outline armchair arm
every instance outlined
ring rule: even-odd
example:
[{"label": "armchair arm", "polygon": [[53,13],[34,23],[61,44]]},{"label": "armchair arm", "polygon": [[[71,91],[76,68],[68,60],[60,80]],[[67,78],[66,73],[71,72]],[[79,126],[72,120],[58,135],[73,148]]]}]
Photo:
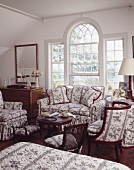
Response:
[{"label": "armchair arm", "polygon": [[93,104],[92,103],[90,110],[91,108],[91,121],[92,123],[98,120],[99,119],[103,119],[104,113],[104,108],[106,105],[106,100],[101,100],[97,102]]},{"label": "armchair arm", "polygon": [[47,108],[47,107],[49,103],[49,98],[47,97],[45,98],[40,99],[37,101],[38,109],[38,113],[41,114],[41,109],[43,108]]},{"label": "armchair arm", "polygon": [[9,110],[13,109],[11,110],[22,110],[23,103],[21,102],[10,102],[4,101],[4,108]]}]

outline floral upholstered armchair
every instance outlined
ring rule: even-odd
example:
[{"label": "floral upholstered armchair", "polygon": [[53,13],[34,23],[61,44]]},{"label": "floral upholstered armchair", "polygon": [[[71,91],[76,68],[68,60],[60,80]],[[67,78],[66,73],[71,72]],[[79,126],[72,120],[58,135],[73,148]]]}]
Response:
[{"label": "floral upholstered armchair", "polygon": [[78,86],[61,86],[54,89],[47,90],[47,97],[39,100],[37,102],[39,110],[39,114],[41,114],[42,110],[44,111],[59,112],[68,112],[74,115],[73,122],[72,120],[71,124],[85,123],[89,123],[89,124],[99,119],[101,119],[103,109],[106,103],[104,99],[105,88],[102,86],[80,86],[76,85]]},{"label": "floral upholstered armchair", "polygon": [[4,102],[3,99],[1,91],[0,92],[0,140],[8,140],[12,138],[13,136],[13,128],[11,127],[15,127],[22,126],[27,120],[27,111],[22,109],[22,105],[24,105],[20,102]]},{"label": "floral upholstered armchair", "polygon": [[127,121],[129,117],[129,114],[131,106],[129,103],[127,103],[119,101],[114,101],[112,106],[110,107],[105,107],[104,118],[104,120],[98,120],[90,125],[87,130],[88,132],[88,155],[90,155],[91,148],[91,144],[96,142],[99,143],[104,143],[113,144],[115,148],[116,159],[118,163],[120,161],[119,154],[119,149],[121,153],[122,151],[122,142],[125,135]]}]

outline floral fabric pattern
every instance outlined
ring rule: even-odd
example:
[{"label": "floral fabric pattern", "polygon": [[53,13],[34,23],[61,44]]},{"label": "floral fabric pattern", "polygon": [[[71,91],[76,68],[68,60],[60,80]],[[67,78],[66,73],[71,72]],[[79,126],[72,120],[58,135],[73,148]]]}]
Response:
[{"label": "floral fabric pattern", "polygon": [[[2,107],[3,106],[0,111],[0,140],[8,140],[12,138],[13,136],[13,130],[12,126],[16,127],[20,127],[21,126],[27,121],[27,117],[26,114],[27,114],[26,110],[22,110],[22,105],[24,105],[20,102],[7,102],[3,101]],[[0,98],[2,98],[2,95],[0,90]]]},{"label": "floral fabric pattern", "polygon": [[[54,146],[56,148],[60,147],[62,145],[63,141],[63,134],[59,135],[58,135],[45,139],[45,143],[46,143],[50,146]],[[70,149],[76,147],[78,146],[76,145],[78,145],[76,140],[74,136],[72,134],[68,134],[67,137],[67,141],[66,145],[64,149]]]},{"label": "floral fabric pattern", "polygon": [[47,93],[49,97],[49,102],[50,100],[49,104],[55,104],[64,103],[68,103],[69,102],[69,98],[68,100],[66,93],[68,93],[66,91],[66,87],[57,87],[59,88],[52,89],[47,91]]},{"label": "floral fabric pattern", "polygon": [[95,134],[99,132],[100,132],[101,128],[102,128],[103,120],[98,120],[96,121],[90,125],[89,124],[87,131],[89,132],[87,133],[91,133]]},{"label": "floral fabric pattern", "polygon": [[[42,109],[43,111],[60,112],[69,112],[75,115],[76,118],[72,121],[73,124],[78,123],[91,123],[99,119],[100,119],[101,115],[101,106],[103,105],[104,108],[105,102],[102,102],[102,100],[98,100],[98,102],[96,102],[89,107],[82,104],[81,105],[82,98],[87,91],[91,89],[92,90],[93,88],[89,86],[67,86],[67,96],[69,100],[71,103],[53,104],[49,104],[49,98],[44,98],[37,101],[38,107],[38,113],[41,114]],[[105,89],[101,87],[102,92]],[[96,92],[97,87],[95,85],[96,89],[94,91]],[[61,87],[63,87],[62,85]],[[100,97],[102,97],[101,95]],[[78,96],[78,100],[77,98]],[[104,95],[104,92],[103,93]]]},{"label": "floral fabric pattern", "polygon": [[7,170],[5,169],[12,170],[24,169],[31,170],[44,170],[46,166],[48,170],[98,170],[102,170],[100,169],[107,170],[130,170],[130,168],[122,164],[102,159],[92,157],[84,155],[77,154],[69,152],[63,151],[32,143],[25,142],[21,142],[7,148],[2,151],[1,150],[1,154],[0,161],[1,161],[0,168],[2,170]]},{"label": "floral fabric pattern", "polygon": [[21,102],[5,102],[4,100],[3,105],[4,110],[5,109],[12,110],[22,110],[22,107],[23,103]]},{"label": "floral fabric pattern", "polygon": [[133,103],[131,107],[128,111],[127,118],[124,134],[122,135],[124,135],[122,143],[123,146],[128,147],[134,146],[134,105]]},{"label": "floral fabric pattern", "polygon": [[4,108],[3,107],[3,99],[1,91],[0,92],[0,109]]},{"label": "floral fabric pattern", "polygon": [[105,96],[105,87],[103,86],[92,86],[92,89],[96,91],[100,91],[101,93],[100,97],[96,100],[94,101],[97,102],[100,100],[103,100]]},{"label": "floral fabric pattern", "polygon": [[94,102],[94,101],[98,99],[101,94],[101,92],[100,91],[96,91],[92,89],[90,90],[88,90],[84,95],[81,102],[83,104],[90,107]]},{"label": "floral fabric pattern", "polygon": [[117,141],[122,139],[123,137],[124,132],[126,123],[127,115],[128,110],[108,110],[107,113],[107,115],[105,127],[102,134],[95,140],[104,141]]},{"label": "floral fabric pattern", "polygon": [[22,116],[27,114],[26,110],[14,110],[2,109],[0,113],[0,122],[5,122],[12,119]]},{"label": "floral fabric pattern", "polygon": [[23,136],[24,135],[25,137],[25,128],[27,132],[27,135],[31,135],[30,134],[38,131],[39,129],[40,131],[40,127],[37,125],[27,125],[27,127],[26,125],[24,129],[23,127],[18,129],[18,127],[15,131],[15,134],[18,135],[22,135]]},{"label": "floral fabric pattern", "polygon": [[4,140],[2,141],[7,140],[8,140],[12,138],[13,138],[13,130],[12,126],[16,127],[20,127],[24,125],[27,120],[27,116],[26,115],[22,115],[24,116],[17,117],[13,119],[11,119],[5,122],[0,122],[0,140]]},{"label": "floral fabric pattern", "polygon": [[72,91],[71,98],[71,103],[76,103],[76,104],[80,103],[82,91],[82,87],[84,86],[74,86]]}]

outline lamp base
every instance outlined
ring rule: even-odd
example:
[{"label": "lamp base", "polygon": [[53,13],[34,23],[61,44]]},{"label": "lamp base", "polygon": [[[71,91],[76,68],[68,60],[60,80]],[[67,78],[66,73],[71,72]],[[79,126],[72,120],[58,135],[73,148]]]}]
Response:
[{"label": "lamp base", "polygon": [[128,99],[132,101],[133,103],[134,101],[134,96],[132,96],[132,90],[127,90],[127,94],[126,99]]},{"label": "lamp base", "polygon": [[131,99],[132,97],[132,90],[127,90],[127,99]]}]

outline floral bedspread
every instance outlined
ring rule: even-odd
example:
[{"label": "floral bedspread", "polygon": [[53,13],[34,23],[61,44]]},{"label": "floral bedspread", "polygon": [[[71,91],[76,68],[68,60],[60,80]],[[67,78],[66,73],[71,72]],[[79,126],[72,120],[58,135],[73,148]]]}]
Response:
[{"label": "floral bedspread", "polygon": [[0,170],[131,170],[127,166],[107,160],[95,158],[88,156],[77,154],[72,153],[55,149],[40,145],[32,143],[26,142],[21,142],[7,148],[0,152]]}]

